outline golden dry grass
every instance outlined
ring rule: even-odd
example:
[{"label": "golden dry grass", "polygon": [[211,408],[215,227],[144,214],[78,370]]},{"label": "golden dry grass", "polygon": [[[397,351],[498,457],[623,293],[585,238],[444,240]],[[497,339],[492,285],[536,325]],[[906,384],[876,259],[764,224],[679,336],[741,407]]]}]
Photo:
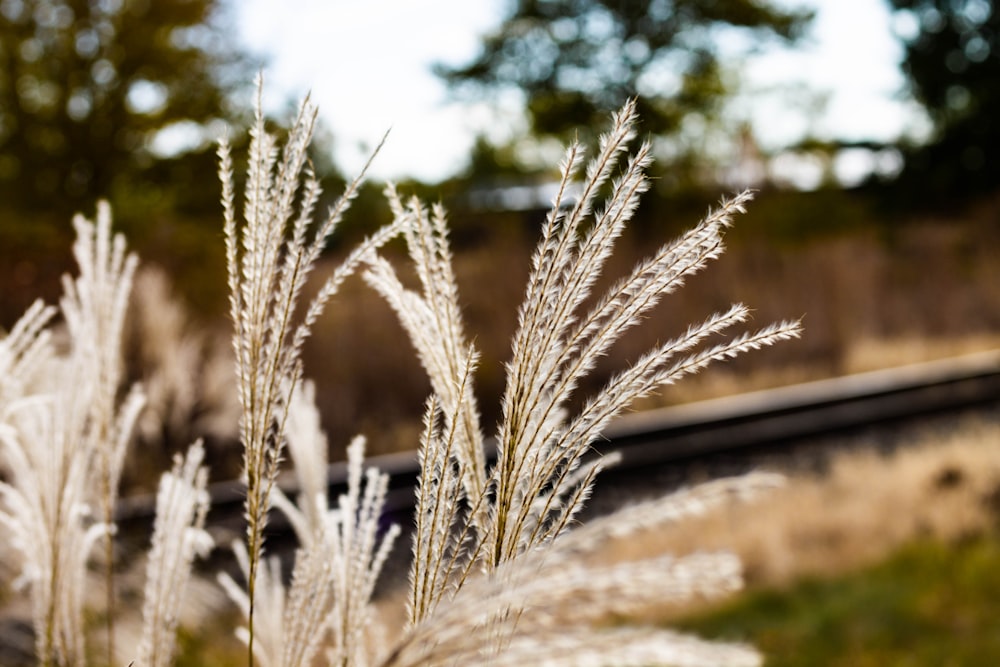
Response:
[{"label": "golden dry grass", "polygon": [[[781,586],[805,575],[832,575],[876,562],[913,539],[929,537],[949,541],[980,534],[996,526],[1000,512],[1000,422],[969,417],[950,433],[927,432],[890,454],[881,454],[873,447],[852,448],[833,455],[828,470],[822,474],[791,474],[786,486],[752,503],[728,507],[692,521],[609,545],[599,557],[606,561],[629,560],[655,553],[688,553],[695,550],[728,549],[743,559],[748,586]],[[645,613],[659,619],[672,610],[652,609]]]},{"label": "golden dry grass", "polygon": [[939,337],[906,335],[883,338],[860,338],[852,342],[846,351],[843,365],[846,373],[857,373],[891,367],[955,357],[976,352],[1000,349],[1000,333],[979,332],[949,337]]}]

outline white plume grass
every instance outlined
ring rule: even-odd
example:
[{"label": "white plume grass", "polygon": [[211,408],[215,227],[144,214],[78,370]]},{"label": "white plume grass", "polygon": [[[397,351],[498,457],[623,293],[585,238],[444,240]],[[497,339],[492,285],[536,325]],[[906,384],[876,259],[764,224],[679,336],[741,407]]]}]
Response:
[{"label": "white plume grass", "polygon": [[53,353],[50,347],[51,333],[46,327],[57,312],[54,307],[45,305],[41,300],[36,300],[15,324],[5,338],[0,341],[0,424],[11,403],[29,393],[29,387],[39,379],[40,372]]},{"label": "white plume grass", "polygon": [[[320,663],[345,667],[465,665],[760,665],[761,657],[752,647],[711,641],[655,627],[603,627],[608,614],[626,614],[645,603],[725,596],[743,585],[740,564],[730,553],[682,554],[594,567],[585,560],[605,540],[698,515],[721,503],[751,498],[781,483],[781,477],[760,473],[695,486],[577,525],[598,474],[619,459],[592,448],[609,424],[638,399],[710,364],[799,335],[798,322],[783,322],[732,334],[751,314],[741,303],[712,315],[643,355],[583,402],[572,400],[578,386],[612,345],[686,279],[722,253],[724,231],[752,198],[748,191],[724,201],[692,230],[657,250],[600,296],[592,294],[600,273],[648,186],[649,144],[630,149],[637,135],[634,102],[620,110],[589,163],[580,144],[568,148],[557,195],[542,228],[518,319],[496,435],[496,461],[490,466],[472,379],[481,360],[463,325],[444,209],[385,190],[394,221],[355,248],[305,305],[300,297],[325,245],[357,193],[364,171],[317,222],[313,217],[321,192],[307,157],[318,110],[306,99],[283,145],[266,130],[259,96],[242,205],[238,207],[233,160],[224,139],[219,147],[227,270],[244,461],[246,539],[232,548],[246,585],[222,574],[220,584],[243,615],[248,667],[304,667]],[[113,664],[113,514],[126,447],[145,399],[139,387],[123,390],[121,356],[125,312],[137,261],[110,229],[110,209],[101,203],[95,223],[76,218],[78,279],[66,279],[60,308],[71,340],[66,356],[56,355],[48,328],[57,311],[36,302],[0,343],[0,454],[7,476],[0,483],[0,520],[22,562],[18,584],[30,590],[39,664],[77,667],[85,662],[83,601],[87,567],[96,542],[105,540],[108,662]],[[327,448],[312,384],[304,381],[300,350],[318,316],[346,278],[359,270],[395,311],[430,379],[432,394],[426,403],[404,626],[391,643],[382,641],[371,597],[400,529],[383,525],[388,476],[364,464],[365,440],[359,436],[349,444],[347,492],[335,499],[327,496]],[[212,547],[204,526],[208,503],[203,446],[197,441],[161,480],[136,665],[170,665],[176,651],[176,629],[194,558]],[[277,558],[264,555],[264,532],[272,506],[285,513],[300,542],[288,581]],[[401,234],[418,284],[408,288],[377,249]],[[299,492],[291,499],[276,484],[287,452]]]},{"label": "white plume grass", "polygon": [[[311,494],[302,493],[296,506],[281,494],[278,507],[291,517],[296,516],[296,529],[309,531],[299,535],[302,545],[296,553],[290,586],[285,588],[278,559],[270,559],[259,580],[257,607],[262,610],[256,629],[257,637],[253,647],[255,657],[262,667],[296,667],[309,665],[322,648],[326,647],[329,665],[368,665],[370,640],[376,618],[370,603],[377,579],[399,531],[395,525],[384,532],[378,528],[389,478],[375,469],[363,470],[364,438],[356,438],[348,448],[348,492],[337,500],[336,507],[328,509]],[[226,574],[219,577],[224,588],[248,619],[251,604],[246,592]],[[234,548],[244,577],[249,576],[249,558],[244,544],[237,543]],[[305,507],[323,509],[318,521],[309,522]],[[248,625],[239,630],[238,636],[249,645],[249,629]],[[289,449],[301,449],[303,442]],[[325,487],[320,496],[325,500]]]},{"label": "white plume grass", "polygon": [[176,649],[176,631],[180,612],[195,556],[206,556],[213,546],[213,540],[203,528],[210,501],[207,491],[208,471],[202,465],[204,454],[203,444],[199,441],[191,445],[185,457],[175,456],[173,469],[161,477],[156,502],[156,516],[148,564],[144,603],[142,612],[143,630],[138,650],[137,664],[150,667],[168,667],[172,665]]},{"label": "white plume grass", "polygon": [[[430,377],[434,394],[428,403],[422,444],[408,604],[409,626],[400,643],[383,658],[382,665],[503,664],[531,654],[531,664],[601,664],[613,657],[616,664],[760,664],[756,653],[744,647],[718,645],[663,631],[598,633],[604,641],[566,642],[580,635],[575,622],[596,620],[610,611],[608,600],[672,599],[729,593],[741,585],[737,560],[726,554],[673,557],[595,570],[576,565],[574,558],[612,534],[673,520],[720,499],[748,495],[775,483],[773,476],[757,475],[718,483],[645,504],[573,531],[574,522],[602,468],[615,463],[615,455],[598,457],[591,446],[609,424],[638,398],[718,361],[799,335],[798,322],[781,322],[710,345],[704,343],[748,319],[750,310],[739,303],[688,328],[684,334],[649,351],[614,377],[575,414],[567,412],[575,388],[610,346],[683,281],[722,253],[722,233],[751,198],[749,191],[723,202],[688,233],[654,253],[583,312],[601,270],[648,185],[649,145],[644,143],[626,158],[636,128],[635,105],[629,102],[614,118],[612,130],[602,138],[597,155],[586,167],[579,198],[570,206],[566,200],[585,159],[582,146],[570,146],[562,167],[562,180],[537,246],[508,366],[495,466],[480,468],[483,441],[471,381],[479,356],[465,338],[441,207],[429,214],[416,199],[403,206],[392,186],[386,191],[397,222],[401,225],[420,286],[419,292],[405,287],[388,260],[372,259],[366,278],[396,311]],[[571,623],[559,620],[567,609],[588,612]],[[617,642],[627,636],[633,642],[631,654]],[[599,192],[610,193],[599,206]]]},{"label": "white plume grass", "polygon": [[72,249],[81,273],[75,280],[63,276],[64,295],[60,304],[73,344],[73,354],[87,375],[88,393],[82,402],[86,411],[81,436],[86,439],[85,448],[96,453],[96,467],[100,517],[105,526],[104,547],[107,624],[107,649],[109,662],[115,663],[113,622],[115,597],[114,586],[114,513],[126,450],[135,424],[147,399],[137,385],[118,406],[118,395],[123,373],[122,354],[127,307],[138,260],[134,254],[126,254],[126,242],[122,234],[111,235],[111,211],[107,202],[98,202],[96,219],[93,223],[78,215],[72,220],[78,238]]},{"label": "white plume grass", "polygon": [[[78,216],[73,221],[78,237],[72,249],[81,273],[74,279],[63,277],[64,295],[59,306],[70,338],[68,354],[58,358],[48,344],[49,334],[44,327],[55,312],[38,304],[33,305],[0,346],[0,360],[9,374],[3,382],[0,423],[0,453],[10,474],[8,482],[0,482],[0,519],[22,559],[20,583],[31,588],[37,656],[42,665],[81,665],[84,659],[83,598],[87,562],[97,541],[104,538],[108,616],[107,635],[109,661],[113,661],[113,516],[125,451],[145,397],[137,386],[118,399],[122,377],[121,353],[124,318],[137,258],[127,253],[123,236],[112,236],[110,208],[101,202],[95,223]],[[29,381],[42,368],[51,377]]]},{"label": "white plume grass", "polygon": [[307,149],[316,123],[317,109],[307,99],[302,105],[280,153],[277,139],[265,131],[262,106],[258,96],[255,123],[250,132],[249,160],[242,225],[237,224],[233,166],[228,145],[224,139],[219,147],[231,317],[234,325],[233,344],[241,408],[240,435],[244,450],[244,480],[247,489],[246,502],[248,561],[248,656],[253,656],[255,590],[272,492],[286,442],[286,428],[292,396],[302,377],[300,351],[311,327],[328,300],[365,257],[396,234],[394,227],[385,228],[363,243],[334,271],[302,314],[297,313],[298,300],[329,235],[333,232],[356,194],[364,173],[348,186],[324,219],[312,225],[313,212],[322,190],[308,165]]}]

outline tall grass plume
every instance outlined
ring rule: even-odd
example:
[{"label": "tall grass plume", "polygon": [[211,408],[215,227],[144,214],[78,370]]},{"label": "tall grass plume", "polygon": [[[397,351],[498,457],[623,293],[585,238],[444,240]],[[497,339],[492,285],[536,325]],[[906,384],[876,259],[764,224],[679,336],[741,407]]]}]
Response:
[{"label": "tall grass plume", "polygon": [[[218,148],[245,500],[246,536],[233,547],[245,584],[220,575],[221,585],[243,615],[247,667],[472,665],[759,665],[762,659],[752,647],[709,640],[656,627],[608,627],[603,619],[655,601],[726,596],[743,584],[739,560],[726,551],[659,556],[611,565],[584,565],[606,540],[701,514],[714,505],[751,498],[782,483],[766,472],[709,482],[581,524],[579,517],[599,474],[618,459],[594,448],[608,424],[639,399],[710,364],[799,335],[797,321],[738,331],[751,312],[742,303],[710,316],[643,354],[591,396],[577,401],[576,390],[610,348],[666,297],[723,252],[723,233],[752,198],[746,191],[723,201],[690,231],[660,248],[601,294],[594,294],[601,272],[649,185],[650,145],[637,140],[635,104],[618,111],[591,159],[577,143],[567,149],[556,197],[541,229],[506,368],[506,385],[496,430],[483,428],[473,382],[481,357],[463,322],[444,209],[385,189],[393,221],[353,249],[306,304],[302,294],[326,243],[352,203],[365,172],[353,181],[325,215],[315,214],[322,192],[307,158],[318,110],[306,99],[283,142],[267,131],[258,96],[243,193],[237,198],[234,161],[225,139]],[[136,261],[110,232],[110,212],[101,205],[96,225],[77,219],[79,279],[66,281],[61,309],[71,345],[64,356],[51,344],[54,309],[36,303],[0,343],[0,447],[7,481],[0,482],[0,518],[23,562],[20,582],[31,590],[38,659],[42,665],[81,665],[85,662],[83,588],[93,546],[105,540],[109,663],[134,656],[113,656],[113,513],[125,449],[144,401],[142,389],[122,387],[122,327]],[[365,464],[363,436],[348,445],[348,491],[337,499],[327,496],[327,444],[316,405],[315,385],[305,380],[300,353],[312,326],[345,279],[358,272],[394,309],[431,381],[417,455],[420,462],[403,627],[382,630],[371,598],[400,530],[383,524],[389,477]],[[203,446],[197,441],[160,480],[136,665],[169,665],[175,656],[177,621],[195,557],[212,547],[205,525],[208,502]],[[265,531],[272,508],[284,513],[300,541],[289,580],[276,557],[265,554]],[[407,247],[410,267],[401,272],[378,251],[397,236]],[[299,492],[285,494],[276,482],[287,459]]]}]

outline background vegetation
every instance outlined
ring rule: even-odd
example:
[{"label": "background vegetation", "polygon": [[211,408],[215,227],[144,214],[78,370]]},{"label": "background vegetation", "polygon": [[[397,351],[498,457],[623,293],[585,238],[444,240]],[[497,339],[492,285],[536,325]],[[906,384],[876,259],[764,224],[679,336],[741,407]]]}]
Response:
[{"label": "background vegetation", "polygon": [[[0,5],[0,329],[8,327],[37,295],[52,303],[60,292],[58,276],[70,268],[71,212],[92,213],[97,198],[110,198],[117,222],[146,264],[160,266],[162,274],[139,276],[127,372],[152,387],[150,403],[169,419],[138,430],[147,455],[126,471],[126,489],[149,490],[171,455],[202,434],[214,478],[235,477],[239,464],[232,404],[224,398],[228,322],[217,317],[225,298],[218,190],[210,139],[222,122],[243,119],[251,105],[250,82],[261,62],[228,41],[226,5],[212,0],[156,1],[3,0]],[[754,357],[752,367],[737,362],[663,394],[659,400],[674,402],[998,345],[1000,335],[1000,173],[989,160],[997,151],[1000,12],[992,0],[889,0],[898,16],[912,18],[913,31],[901,35],[909,94],[927,111],[933,130],[923,143],[862,147],[900,155],[902,170],[846,190],[830,177],[813,192],[790,190],[766,177],[770,154],[732,155],[765,167],[756,203],[729,236],[730,249],[723,260],[650,316],[649,327],[622,340],[580,393],[586,395],[627,359],[736,298],[755,304],[759,322],[802,313],[807,333],[802,340]],[[655,182],[608,273],[619,276],[656,244],[688,227],[733,184],[717,162],[702,159],[708,132],[726,130],[719,112],[732,90],[733,62],[717,48],[719,35],[730,31],[794,45],[811,18],[765,2],[603,2],[596,0],[520,0],[470,64],[440,71],[459,95],[488,96],[513,86],[526,98],[531,133],[503,146],[481,139],[464,170],[445,183],[401,183],[401,191],[441,200],[450,213],[463,311],[489,370],[507,357],[531,249],[544,214],[538,191],[555,176],[523,158],[523,144],[539,145],[599,116],[637,94],[659,158]],[[950,549],[932,541],[914,545],[883,566],[831,582],[810,582],[789,593],[765,593],[697,626],[750,638],[781,665],[785,654],[814,657],[813,648],[841,664],[886,664],[905,646],[934,665],[947,639],[961,636],[970,650],[996,650],[971,638],[995,633],[982,608],[997,585],[984,564],[996,556],[995,536]],[[303,352],[334,448],[360,430],[369,435],[371,452],[413,448],[428,385],[389,309],[361,284],[347,284]],[[390,219],[377,184],[365,187],[325,261],[332,264],[352,242]],[[476,377],[483,406],[497,406],[503,378],[493,369]],[[311,157],[326,192],[339,193],[337,168],[320,151]],[[810,139],[790,149],[830,157],[853,143]],[[933,644],[925,651],[910,642],[918,634]],[[839,638],[806,650],[817,635]],[[946,618],[967,619],[961,627],[937,623]],[[667,63],[669,86],[656,85]],[[877,647],[861,658],[853,646]],[[484,424],[494,424],[500,416],[485,412]]]},{"label": "background vegetation", "polygon": [[[161,266],[173,287],[160,286],[158,296],[183,312],[171,335],[200,337],[204,356],[225,352],[213,340],[229,325],[217,318],[223,301],[216,178],[209,142],[223,121],[245,118],[250,103],[249,80],[260,62],[228,41],[233,9],[215,0],[81,3],[64,0],[4,1],[0,20],[0,238],[0,326],[9,326],[37,294],[52,302],[59,292],[58,275],[69,267],[70,212],[91,210],[98,197],[110,198],[117,221],[146,263]],[[918,28],[902,36],[911,95],[926,108],[935,130],[924,145],[870,147],[898,151],[905,161],[899,176],[845,191],[832,179],[811,193],[789,190],[762,179],[756,204],[730,237],[732,249],[721,265],[658,313],[652,336],[662,336],[718,305],[723,294],[752,299],[764,320],[790,311],[805,315],[809,336],[755,363],[766,368],[750,386],[843,372],[858,366],[856,348],[875,340],[970,338],[980,347],[1000,330],[995,254],[1000,214],[997,173],[984,160],[995,140],[996,93],[990,83],[1000,60],[995,44],[998,14],[987,0],[893,0],[893,8]],[[658,158],[652,191],[647,194],[615,270],[622,273],[651,244],[679,233],[730,188],[725,171],[699,155],[733,85],[734,54],[719,48],[721,36],[741,34],[749,48],[771,39],[794,44],[811,20],[810,12],[785,10],[765,1],[606,3],[598,0],[524,1],[515,4],[472,62],[439,72],[459,95],[488,97],[513,86],[525,96],[532,135],[498,147],[482,138],[464,171],[442,184],[401,183],[401,191],[441,200],[449,211],[466,314],[482,337],[478,342],[488,360],[506,360],[512,313],[546,203],[538,189],[555,176],[519,159],[515,143],[566,135],[637,94]],[[319,386],[325,425],[335,433],[368,430],[376,451],[409,446],[427,387],[387,310],[361,287],[350,285],[305,352]],[[365,187],[331,251],[333,255],[390,219],[377,184]],[[155,353],[140,341],[158,328],[150,318],[145,330],[134,324],[132,376],[150,376]],[[326,193],[337,193],[342,180],[322,151],[311,156]],[[611,353],[609,369],[650,342],[628,338]],[[161,434],[164,457],[193,433],[178,421],[177,433]],[[701,382],[720,389],[745,370],[737,365]],[[477,378],[484,397],[499,393],[500,377]],[[801,150],[836,152],[837,142],[805,142]],[[696,387],[666,397],[672,402],[701,395]],[[378,357],[362,352],[373,339],[385,342]],[[190,409],[211,412],[218,404],[205,397]],[[385,377],[393,377],[394,393],[384,392]],[[207,433],[224,449],[225,434]],[[161,149],[171,132],[173,149]],[[233,136],[235,150],[246,137]]]}]

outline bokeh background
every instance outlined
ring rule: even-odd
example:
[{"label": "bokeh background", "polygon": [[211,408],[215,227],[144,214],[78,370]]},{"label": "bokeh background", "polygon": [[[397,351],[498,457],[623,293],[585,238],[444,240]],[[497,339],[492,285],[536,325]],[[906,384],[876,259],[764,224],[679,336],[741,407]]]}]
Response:
[{"label": "bokeh background", "polygon": [[[527,266],[565,142],[577,138],[592,145],[614,109],[635,96],[656,151],[655,182],[612,268],[621,272],[655,246],[692,224],[721,196],[750,186],[759,192],[753,208],[731,233],[729,254],[658,311],[653,321],[618,347],[593,382],[686,323],[739,299],[755,307],[759,321],[803,316],[807,332],[801,341],[714,371],[659,398],[668,403],[994,346],[1000,329],[997,133],[1000,18],[988,0],[641,1],[373,2],[158,0],[44,1],[2,0],[0,9],[0,325],[7,326],[38,296],[54,302],[70,262],[71,216],[105,198],[148,273],[140,282],[130,363],[136,377],[162,377],[162,412],[174,415],[157,435],[151,418],[152,470],[200,431],[218,440],[216,474],[236,473],[227,456],[226,400],[204,387],[226,385],[207,377],[225,355],[224,281],[214,142],[224,132],[240,148],[256,93],[252,79],[264,72],[263,105],[278,127],[308,92],[321,106],[321,123],[312,160],[332,198],[389,129],[389,138],[353,211],[331,242],[330,260],[390,216],[380,193],[386,178],[449,209],[466,317],[486,358],[478,382],[484,406],[495,405]],[[357,431],[368,433],[376,452],[410,447],[427,385],[392,317],[370,291],[354,283],[323,318],[307,352],[307,374],[315,380],[335,451]]]},{"label": "bokeh background", "polygon": [[[391,217],[381,194],[385,181],[448,208],[467,329],[484,355],[476,383],[487,424],[494,422],[518,303],[564,145],[575,137],[592,146],[614,110],[634,96],[655,151],[654,184],[608,269],[608,281],[694,222],[725,194],[753,187],[757,199],[729,236],[729,251],[615,347],[582,395],[650,346],[736,300],[753,306],[758,322],[804,317],[803,339],[710,370],[637,406],[666,405],[999,347],[1000,328],[1000,9],[990,0],[383,0],[62,0],[0,0],[0,333],[35,299],[58,301],[61,275],[71,271],[72,214],[93,215],[97,199],[110,200],[118,228],[141,258],[130,325],[129,380],[144,380],[151,399],[126,476],[126,492],[150,491],[173,454],[199,435],[209,442],[213,479],[233,478],[240,466],[229,354],[224,257],[214,141],[225,132],[240,156],[255,98],[254,77],[263,72],[262,102],[272,128],[282,127],[308,92],[322,111],[311,158],[330,202],[392,128],[367,182],[324,259],[331,266],[357,241]],[[306,375],[314,381],[334,460],[355,433],[368,435],[371,453],[413,449],[428,384],[392,314],[360,280],[347,285],[319,322],[305,352]],[[995,556],[995,541],[964,546],[959,555],[973,560],[970,589],[1000,588],[982,564]],[[934,547],[900,554],[875,581],[943,559]],[[946,463],[935,459],[918,473],[933,481]],[[843,584],[871,592],[880,586],[865,578]],[[888,653],[870,663],[854,657],[840,664],[892,664]],[[942,617],[965,613],[941,603]],[[995,507],[974,530],[996,521]],[[823,496],[817,507],[846,504]],[[911,610],[929,602],[900,601]]]}]

